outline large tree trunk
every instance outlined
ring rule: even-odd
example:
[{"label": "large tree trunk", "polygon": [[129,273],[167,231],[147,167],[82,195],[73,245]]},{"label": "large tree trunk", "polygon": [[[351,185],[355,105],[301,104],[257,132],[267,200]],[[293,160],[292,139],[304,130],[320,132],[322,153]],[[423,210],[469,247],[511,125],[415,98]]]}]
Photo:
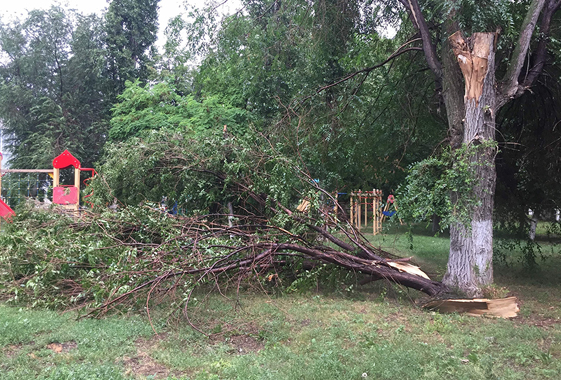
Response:
[{"label": "large tree trunk", "polygon": [[[481,288],[493,282],[492,249],[492,224],[493,200],[495,191],[496,177],[494,160],[496,149],[493,143],[495,138],[495,106],[496,102],[495,81],[495,68],[494,33],[476,33],[466,41],[462,37],[459,31],[449,38],[464,77],[465,85],[463,131],[463,144],[472,147],[470,160],[474,161],[473,174],[477,180],[473,193],[479,203],[470,210],[472,220],[470,227],[459,224],[451,226],[451,245],[447,271],[443,280],[445,284],[470,296],[480,295]],[[457,108],[457,104],[446,104],[447,108]]]},{"label": "large tree trunk", "polygon": [[[451,226],[451,247],[447,272],[443,280],[447,285],[471,295],[479,295],[482,286],[490,285],[493,279],[492,256],[492,216],[496,177],[495,166],[494,129],[496,112],[505,104],[512,99],[523,94],[535,81],[545,63],[547,41],[553,14],[561,7],[561,0],[534,0],[529,4],[526,16],[521,26],[519,38],[507,67],[505,77],[495,87],[495,53],[496,33],[476,33],[466,41],[458,31],[459,27],[456,15],[461,6],[459,0],[452,0],[444,25],[446,34],[452,36],[443,45],[442,65],[437,57],[435,45],[418,0],[399,0],[406,10],[422,38],[425,58],[429,67],[435,76],[437,89],[443,88],[442,95],[448,115],[450,144],[455,149],[463,144],[481,146],[471,157],[476,164],[473,175],[479,181],[473,192],[481,203],[471,210],[472,223],[467,227],[460,225]],[[540,41],[535,52],[533,65],[526,74],[522,86],[518,82],[528,51],[534,29],[545,6],[540,25]],[[460,85],[462,81],[458,72],[458,64],[464,77],[465,85],[465,95],[462,102]],[[455,57],[451,59],[449,44],[454,51]],[[452,193],[452,202],[459,195]]]}]

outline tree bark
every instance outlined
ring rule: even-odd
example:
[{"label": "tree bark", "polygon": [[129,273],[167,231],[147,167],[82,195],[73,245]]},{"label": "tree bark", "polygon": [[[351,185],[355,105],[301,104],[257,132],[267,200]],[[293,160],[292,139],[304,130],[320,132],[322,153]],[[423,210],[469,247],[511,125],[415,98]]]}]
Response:
[{"label": "tree bark", "polygon": [[[470,296],[480,296],[481,288],[490,285],[493,281],[492,250],[493,228],[492,216],[496,179],[494,158],[496,153],[495,142],[495,108],[496,102],[495,81],[495,54],[494,47],[495,33],[476,33],[466,41],[458,31],[450,37],[450,42],[465,80],[463,132],[463,144],[470,147],[473,174],[477,181],[474,187],[474,195],[478,203],[470,210],[471,218],[471,226],[465,226],[458,224],[451,226],[451,241],[450,254],[446,273],[442,281],[451,288],[456,289]],[[447,108],[457,106],[454,104],[446,104]]]},{"label": "tree bark", "polygon": [[[443,90],[442,97],[446,110],[448,122],[448,133],[450,146],[454,149],[461,147],[464,132],[463,121],[465,117],[464,94],[464,87],[462,78],[462,74],[455,55],[452,50],[451,42],[447,39],[442,42],[442,74]],[[448,16],[444,26],[446,35],[450,36],[459,30],[459,24],[456,20],[455,7],[452,7],[452,11]]]},{"label": "tree bark", "polygon": [[[473,174],[478,181],[473,193],[481,203],[471,210],[472,221],[470,226],[451,225],[451,246],[447,272],[443,280],[448,285],[470,295],[478,295],[483,287],[493,282],[492,254],[492,223],[493,201],[496,181],[494,137],[495,117],[500,107],[512,99],[522,95],[535,81],[545,64],[546,46],[553,14],[561,7],[561,0],[532,0],[520,30],[518,42],[509,61],[505,77],[495,86],[495,55],[496,33],[476,33],[466,41],[459,32],[451,34],[459,29],[456,14],[459,8],[458,1],[452,0],[444,25],[446,34],[452,36],[443,45],[442,66],[438,59],[431,35],[420,6],[418,0],[399,0],[409,14],[413,24],[421,34],[426,62],[435,76],[437,90],[443,85],[442,95],[448,116],[450,143],[454,150],[464,144],[481,146],[471,158],[477,164]],[[525,79],[519,85],[520,73],[528,52],[533,31],[544,8],[539,30],[543,33],[535,53],[534,64]],[[462,72],[465,84],[465,95],[462,103],[460,86],[461,80],[458,65]],[[455,57],[451,57],[447,43],[453,48]],[[453,203],[458,194],[452,193],[451,197]]]},{"label": "tree bark", "polygon": [[533,241],[535,240],[537,225],[537,219],[534,215],[530,220],[529,239]]}]

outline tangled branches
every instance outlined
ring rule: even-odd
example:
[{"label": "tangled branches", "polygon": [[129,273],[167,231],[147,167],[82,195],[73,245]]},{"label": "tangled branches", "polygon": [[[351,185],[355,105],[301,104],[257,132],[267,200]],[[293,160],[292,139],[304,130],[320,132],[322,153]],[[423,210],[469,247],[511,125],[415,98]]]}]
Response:
[{"label": "tangled branches", "polygon": [[[33,211],[35,218],[17,219],[10,228],[25,228],[30,245],[24,247],[18,240],[23,234],[3,234],[2,262],[8,269],[2,274],[3,282],[12,285],[5,288],[4,295],[14,299],[26,297],[49,305],[89,307],[88,315],[100,315],[119,305],[137,306],[140,300],[148,306],[152,300],[160,300],[168,296],[176,297],[178,292],[187,305],[196,286],[211,282],[219,287],[234,283],[238,286],[246,278],[281,273],[290,266],[306,261],[308,265],[331,264],[353,271],[369,275],[374,279],[386,279],[434,295],[443,289],[440,283],[392,267],[398,260],[389,258],[389,254],[373,247],[355,231],[341,237],[312,224],[308,217],[293,215],[293,228],[299,228],[304,232],[295,234],[284,228],[268,224],[265,220],[251,216],[236,215],[237,226],[231,227],[219,221],[227,216],[217,214],[193,217],[172,217],[147,207],[135,208],[131,207],[116,213],[86,214],[78,221],[47,211]],[[60,234],[53,239],[51,232],[59,230]]]},{"label": "tangled branches", "polygon": [[[196,145],[187,140],[167,139],[144,144],[134,150],[138,156],[126,159],[142,158],[139,165],[155,198],[163,194],[153,192],[157,178],[169,180],[170,173],[176,173],[173,187],[168,182],[163,191],[174,191],[175,199],[200,209],[183,216],[172,216],[159,210],[155,204],[131,205],[112,210],[102,207],[77,219],[51,211],[21,210],[15,220],[0,237],[0,279],[6,285],[0,291],[5,297],[14,300],[23,298],[53,306],[86,308],[86,315],[101,315],[116,307],[134,307],[144,304],[148,312],[152,303],[170,297],[182,302],[185,314],[194,289],[203,284],[212,284],[220,288],[234,283],[238,287],[247,278],[281,275],[300,265],[316,266],[326,264],[369,276],[373,280],[385,279],[433,295],[444,291],[443,284],[429,279],[410,269],[414,267],[369,244],[368,240],[345,221],[343,208],[303,170],[289,160],[270,151],[257,150],[232,139],[215,139],[208,143]],[[102,190],[96,190],[98,204],[117,194],[113,186],[123,178],[127,160],[123,158],[122,170],[113,166],[98,183]],[[292,211],[304,197],[311,206],[304,212]],[[329,201],[339,208],[341,219],[330,213],[325,205]],[[130,198],[122,186],[118,194],[122,200]],[[210,147],[215,155],[207,157]]]}]

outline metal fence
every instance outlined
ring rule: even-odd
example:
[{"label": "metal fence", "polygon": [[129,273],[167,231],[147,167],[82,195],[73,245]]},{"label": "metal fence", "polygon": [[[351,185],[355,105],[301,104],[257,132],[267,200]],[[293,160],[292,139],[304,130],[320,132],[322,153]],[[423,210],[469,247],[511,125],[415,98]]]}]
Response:
[{"label": "metal fence", "polygon": [[26,172],[7,170],[2,173],[0,193],[1,199],[12,208],[16,207],[19,203],[23,202],[27,198],[33,198],[43,202],[52,200],[53,180],[49,172]]}]

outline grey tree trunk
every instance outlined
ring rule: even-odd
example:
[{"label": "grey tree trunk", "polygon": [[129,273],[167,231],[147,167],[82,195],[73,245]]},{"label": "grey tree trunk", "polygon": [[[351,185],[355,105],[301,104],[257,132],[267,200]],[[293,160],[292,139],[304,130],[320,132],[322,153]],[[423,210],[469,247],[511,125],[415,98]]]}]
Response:
[{"label": "grey tree trunk", "polygon": [[[495,139],[495,107],[496,103],[494,33],[476,33],[466,41],[458,32],[450,37],[451,44],[463,74],[465,83],[463,131],[463,144],[475,147],[470,158],[475,163],[473,175],[477,180],[473,193],[479,203],[470,210],[471,218],[471,226],[457,224],[450,227],[451,242],[450,253],[446,274],[442,280],[446,285],[470,296],[477,296],[481,294],[481,288],[493,283],[493,269],[492,262],[493,220],[492,216],[496,179],[494,158],[497,151],[493,143]],[[457,108],[456,104],[446,104],[447,107]]]},{"label": "grey tree trunk", "polygon": [[439,232],[440,230],[440,225],[441,217],[435,214],[433,214],[432,219],[432,233],[435,234]]}]

